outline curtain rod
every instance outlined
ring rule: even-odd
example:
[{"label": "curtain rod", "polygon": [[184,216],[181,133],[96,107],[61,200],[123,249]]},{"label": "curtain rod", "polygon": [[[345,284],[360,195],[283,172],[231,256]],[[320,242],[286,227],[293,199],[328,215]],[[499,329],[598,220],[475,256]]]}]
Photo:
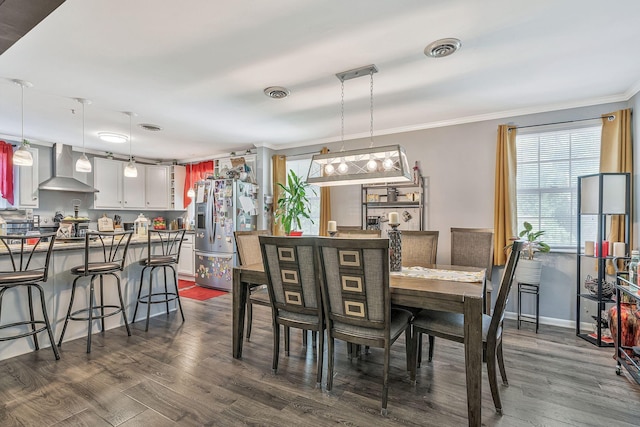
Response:
[{"label": "curtain rod", "polygon": [[585,121],[589,121],[599,119],[606,117],[609,121],[613,121],[615,119],[615,115],[611,114],[610,115],[590,118],[571,120],[558,122],[538,124],[526,126],[518,126],[510,128],[509,131],[514,128],[517,129],[531,128],[534,127],[554,125],[571,123]]}]

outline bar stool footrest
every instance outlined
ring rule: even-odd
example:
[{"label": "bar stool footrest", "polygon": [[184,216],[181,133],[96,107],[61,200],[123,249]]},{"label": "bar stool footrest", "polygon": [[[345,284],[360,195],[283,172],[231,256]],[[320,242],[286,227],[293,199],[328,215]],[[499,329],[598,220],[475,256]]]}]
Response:
[{"label": "bar stool footrest", "polygon": [[40,321],[27,321],[17,322],[0,326],[0,330],[8,328],[26,325],[37,325],[41,324],[45,326],[38,329],[30,331],[17,335],[10,336],[6,337],[0,337],[0,341],[7,341],[21,338],[34,335],[43,331],[47,330],[46,324],[44,320]]},{"label": "bar stool footrest", "polygon": [[[102,306],[94,306],[92,310],[109,309],[114,309],[114,311],[110,313],[104,315],[98,314],[92,316],[92,320],[97,320],[109,317],[118,314],[122,313],[122,307],[115,305],[104,305]],[[69,320],[82,321],[89,321],[89,317],[77,317],[76,315],[83,313],[88,313],[90,309],[86,307],[85,309],[81,309],[74,312],[69,316]]]},{"label": "bar stool footrest", "polygon": [[[154,300],[151,301],[150,304],[165,303],[178,299],[178,295],[174,292],[162,292],[158,293],[152,293],[151,296],[152,298],[158,296],[164,296],[164,299]],[[149,304],[148,303],[149,294],[146,294],[148,295],[141,296],[138,300],[139,303]]]}]

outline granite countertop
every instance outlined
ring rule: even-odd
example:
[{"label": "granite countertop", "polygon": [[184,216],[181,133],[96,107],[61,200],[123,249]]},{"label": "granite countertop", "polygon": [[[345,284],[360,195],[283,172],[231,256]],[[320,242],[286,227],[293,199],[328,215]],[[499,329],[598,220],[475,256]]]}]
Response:
[{"label": "granite countertop", "polygon": [[[78,240],[69,242],[57,241],[54,243],[53,252],[56,252],[68,250],[75,250],[84,249],[85,244],[85,240]],[[147,245],[147,237],[140,237],[133,235],[130,242],[130,246],[137,245]],[[41,243],[35,252],[45,252],[48,244],[46,243]],[[90,244],[90,248],[98,248],[103,247],[99,241],[92,241]],[[0,244],[0,255],[6,255],[8,252],[5,246]],[[19,251],[19,245],[10,245],[12,250]],[[156,237],[152,237],[152,243],[161,241]],[[31,247],[30,245],[25,245],[26,251],[30,251]]]}]

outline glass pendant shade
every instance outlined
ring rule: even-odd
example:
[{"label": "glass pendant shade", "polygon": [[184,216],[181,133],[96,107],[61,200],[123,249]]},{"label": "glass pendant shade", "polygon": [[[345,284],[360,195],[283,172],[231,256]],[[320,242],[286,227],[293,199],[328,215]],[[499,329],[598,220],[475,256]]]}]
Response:
[{"label": "glass pendant shade", "polygon": [[17,166],[33,166],[33,158],[31,153],[26,149],[25,145],[21,145],[18,150],[15,151],[13,155],[13,164]]},{"label": "glass pendant shade", "polygon": [[191,198],[195,197],[195,192],[193,188],[192,187],[187,191],[187,195],[190,199]]},{"label": "glass pendant shade", "polygon": [[137,168],[133,159],[130,159],[130,160],[124,170],[124,176],[126,177],[130,177],[132,178],[137,177],[138,173]]},{"label": "glass pendant shade", "polygon": [[92,168],[91,163],[85,154],[81,154],[83,155],[77,160],[75,167],[76,171],[79,172],[87,173],[91,172]]}]

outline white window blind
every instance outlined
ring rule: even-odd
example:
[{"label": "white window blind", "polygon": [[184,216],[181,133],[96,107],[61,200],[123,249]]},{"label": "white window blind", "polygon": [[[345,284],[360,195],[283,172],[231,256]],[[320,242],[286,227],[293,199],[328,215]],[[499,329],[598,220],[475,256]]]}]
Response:
[{"label": "white window blind", "polygon": [[[576,248],[577,176],[599,172],[601,129],[600,124],[587,127],[568,129],[539,131],[535,133],[519,133],[516,138],[517,164],[517,230],[522,231],[524,221],[530,222],[535,230],[544,230],[545,234],[542,240],[554,248]],[[595,234],[595,230],[587,230],[583,229],[583,235]]]},{"label": "white window blind", "polygon": [[[310,216],[313,222],[305,218],[301,219],[303,235],[319,235],[320,203],[320,187],[311,184],[307,193],[307,196],[310,202],[311,211]],[[287,176],[290,170],[293,170],[301,179],[306,181],[311,161],[311,158],[301,158],[297,159],[286,159]]]}]

